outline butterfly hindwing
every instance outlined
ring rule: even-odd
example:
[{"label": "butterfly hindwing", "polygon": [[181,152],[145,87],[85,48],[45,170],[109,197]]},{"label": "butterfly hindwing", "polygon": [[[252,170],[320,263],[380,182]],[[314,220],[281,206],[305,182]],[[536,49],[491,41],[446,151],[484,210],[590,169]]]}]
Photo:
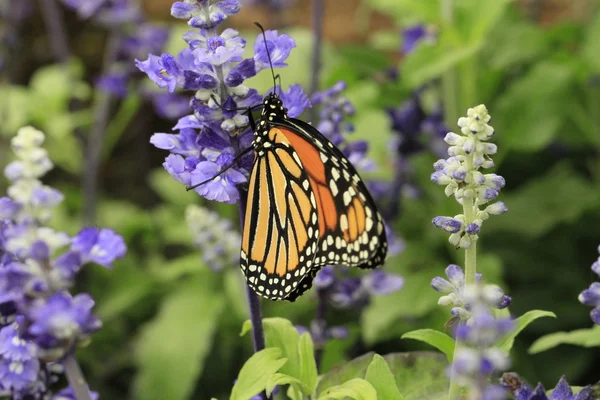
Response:
[{"label": "butterfly hindwing", "polygon": [[297,119],[288,119],[277,123],[280,128],[294,145],[303,163],[311,166],[306,169],[313,191],[317,196],[320,233],[318,250],[313,265],[318,267],[339,264],[362,268],[374,268],[384,263],[387,250],[387,240],[382,218],[366,186],[346,156],[312,126]]}]

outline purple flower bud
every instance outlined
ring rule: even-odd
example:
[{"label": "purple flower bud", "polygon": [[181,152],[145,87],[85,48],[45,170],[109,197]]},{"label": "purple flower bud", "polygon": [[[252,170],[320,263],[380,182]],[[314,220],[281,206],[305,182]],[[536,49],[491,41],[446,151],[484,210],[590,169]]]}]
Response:
[{"label": "purple flower bud", "polygon": [[483,199],[484,199],[488,201],[495,199],[499,194],[499,191],[495,189],[491,188],[485,188],[483,192]]},{"label": "purple flower bud", "polygon": [[459,221],[450,217],[438,216],[433,219],[432,222],[434,226],[443,230],[449,233],[455,233],[459,232],[462,228],[463,224]]},{"label": "purple flower bud", "polygon": [[481,225],[476,223],[471,223],[469,224],[468,224],[465,230],[467,234],[472,235],[477,235],[480,231]]},{"label": "purple flower bud", "polygon": [[20,210],[22,206],[8,197],[2,197],[0,200],[0,220],[7,219],[13,219]]},{"label": "purple flower bud", "polygon": [[452,177],[453,179],[461,181],[465,179],[467,175],[467,173],[466,168],[462,167],[455,169],[452,173]]},{"label": "purple flower bud", "polygon": [[581,303],[589,306],[600,307],[600,282],[593,282],[589,288],[581,292],[578,298]]},{"label": "purple flower bud", "polygon": [[193,4],[186,2],[180,2],[178,1],[173,4],[171,8],[171,15],[176,18],[188,19],[194,16],[202,11],[201,7],[197,4]]},{"label": "purple flower bud", "polygon": [[433,173],[432,173],[430,177],[431,181],[436,184],[441,185],[446,185],[450,183],[451,179],[441,171],[437,171]]},{"label": "purple flower bud", "polygon": [[449,293],[453,291],[454,291],[454,287],[451,283],[444,279],[440,277],[434,277],[431,282],[431,285],[433,289],[439,292],[444,293]]},{"label": "purple flower bud", "polygon": [[402,34],[403,38],[403,42],[402,51],[404,55],[411,53],[415,48],[420,41],[427,37],[427,31],[425,25],[415,25],[403,30]]}]

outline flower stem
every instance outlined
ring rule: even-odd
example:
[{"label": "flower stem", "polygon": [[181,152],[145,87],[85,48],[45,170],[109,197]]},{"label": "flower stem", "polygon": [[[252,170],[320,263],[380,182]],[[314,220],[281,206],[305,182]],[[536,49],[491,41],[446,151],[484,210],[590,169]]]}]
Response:
[{"label": "flower stem", "polygon": [[70,55],[68,40],[65,32],[63,18],[55,0],[39,0],[41,10],[43,19],[49,34],[51,48],[57,61],[64,64],[68,62]]},{"label": "flower stem", "polygon": [[[246,289],[249,306],[250,318],[252,325],[252,331],[254,351],[257,352],[265,348],[265,342],[259,296],[246,283]],[[239,210],[240,220],[240,229],[243,233],[246,210],[247,198],[247,191],[243,190],[240,190]],[[263,400],[267,399],[266,393],[262,391],[261,396]]]},{"label": "flower stem", "polygon": [[78,363],[73,354],[69,354],[63,361],[62,363],[65,369],[65,374],[69,383],[70,387],[72,388],[74,393],[77,400],[91,400],[91,398],[88,387],[87,383],[83,375]]},{"label": "flower stem", "polygon": [[[311,78],[309,90],[310,95],[314,94],[319,89],[321,64],[323,28],[324,6],[324,0],[314,0],[313,2],[312,15],[313,41],[311,65]],[[317,115],[315,107],[312,107],[310,113],[310,121],[315,123]]]},{"label": "flower stem", "polygon": [[[87,143],[86,165],[83,184],[84,198],[84,221],[86,225],[93,224],[95,220],[98,188],[98,171],[101,158],[102,144],[104,138],[104,134],[108,121],[112,97],[109,93],[105,93],[97,90],[98,96],[94,109],[94,122]],[[102,74],[107,74],[117,58],[121,33],[114,29],[109,35],[108,42],[105,49]]]},{"label": "flower stem", "polygon": [[[476,247],[477,241],[473,240],[470,245],[465,251],[465,286],[473,284],[476,282]],[[463,198],[463,211],[465,218],[465,224],[467,225],[473,221],[475,208],[474,202],[472,198]],[[449,395],[447,400],[455,400],[459,397],[460,391],[460,387],[454,378],[454,374],[451,372]],[[463,347],[462,342],[457,338],[455,340],[454,359]],[[472,163],[472,156],[467,156],[467,164]],[[467,321],[461,321],[460,324],[465,324]]]},{"label": "flower stem", "polygon": [[[326,319],[325,319],[327,307],[327,291],[323,289],[317,289],[318,300],[317,307],[315,318],[315,320],[320,327],[325,331],[327,328]],[[315,360],[318,371],[322,360],[323,351],[323,347],[324,343],[315,343]]]}]

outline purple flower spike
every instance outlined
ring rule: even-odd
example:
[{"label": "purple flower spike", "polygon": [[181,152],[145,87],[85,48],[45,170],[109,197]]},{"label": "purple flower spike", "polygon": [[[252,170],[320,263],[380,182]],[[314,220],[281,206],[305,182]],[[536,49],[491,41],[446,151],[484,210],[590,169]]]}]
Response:
[{"label": "purple flower spike", "polygon": [[90,227],[82,229],[77,236],[73,238],[71,250],[79,253],[83,262],[94,262],[111,269],[111,263],[117,259],[124,257],[127,249],[122,237],[110,229],[100,229]]}]

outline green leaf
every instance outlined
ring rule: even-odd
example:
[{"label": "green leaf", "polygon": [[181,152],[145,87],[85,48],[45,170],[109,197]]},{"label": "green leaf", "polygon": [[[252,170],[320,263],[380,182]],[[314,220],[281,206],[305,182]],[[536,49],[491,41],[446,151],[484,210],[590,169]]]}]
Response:
[{"label": "green leaf", "polygon": [[590,189],[590,182],[575,172],[571,166],[564,161],[555,166],[544,175],[534,180],[514,191],[504,194],[502,199],[508,206],[510,211],[501,218],[491,220],[486,226],[486,232],[491,232],[499,230],[517,233],[529,239],[540,237],[561,223],[574,223],[588,210],[596,210],[599,199],[598,192]]},{"label": "green leaf", "polygon": [[305,333],[300,336],[298,344],[298,352],[300,360],[300,375],[299,379],[307,388],[307,394],[310,394],[314,392],[317,382],[318,375],[313,342],[309,333]]},{"label": "green leaf", "polygon": [[[402,394],[406,400],[436,399],[446,395],[448,387],[448,380],[445,373],[448,364],[443,354],[436,352],[412,352],[408,353],[394,353],[383,356],[395,380],[396,387],[401,388]],[[328,388],[340,385],[353,378],[364,378],[373,359],[373,353],[369,353],[341,365],[335,367],[322,376],[317,386],[317,393],[322,393]]]},{"label": "green leaf", "polygon": [[223,309],[223,299],[215,289],[213,274],[209,271],[202,275],[188,280],[164,300],[157,316],[144,327],[139,339],[136,354],[138,372],[135,382],[135,397],[142,400],[153,399],[185,399],[190,395],[204,367],[203,362],[212,345],[213,336]]},{"label": "green leaf", "polygon": [[[316,381],[316,364],[314,364],[314,354],[311,361],[303,358],[308,357],[308,352],[312,346],[312,340],[309,342],[300,343],[300,334],[289,320],[281,318],[265,318],[263,321],[263,327],[265,335],[266,347],[274,347],[280,349],[283,357],[290,361],[281,369],[281,373],[298,379],[302,384],[302,389],[303,393],[308,395],[313,392]],[[251,322],[247,321],[243,324],[241,335],[246,334],[252,327]]]},{"label": "green leaf", "polygon": [[15,135],[18,129],[24,126],[28,123],[30,115],[30,109],[32,101],[30,91],[26,87],[14,85],[6,86],[0,84],[0,114],[2,117],[2,123],[0,127],[0,132],[2,135],[11,136]]},{"label": "green leaf", "polygon": [[600,44],[598,40],[600,36],[600,13],[597,13],[593,20],[589,25],[586,34],[586,38],[581,48],[581,56],[590,66],[595,73],[600,72]]},{"label": "green leaf", "polygon": [[477,44],[451,47],[438,42],[434,44],[425,43],[417,47],[404,61],[401,65],[402,73],[402,82],[409,88],[413,89],[421,86],[425,83],[439,77],[462,61],[472,57],[476,52],[480,50],[481,45]]},{"label": "green leaf", "polygon": [[318,395],[318,400],[341,399],[351,398],[357,400],[378,400],[376,389],[367,381],[359,378],[355,378],[340,385],[331,387]]},{"label": "green leaf", "polygon": [[453,339],[445,333],[431,329],[420,329],[414,331],[405,333],[402,337],[402,339],[412,339],[422,341],[436,348],[446,355],[447,359],[451,364],[454,351],[455,343]]},{"label": "green leaf", "polygon": [[513,83],[498,101],[497,106],[492,115],[498,115],[494,126],[499,133],[496,138],[501,142],[499,147],[505,146],[522,151],[537,151],[548,145],[556,135],[566,115],[568,109],[565,105],[565,99],[569,97],[573,82],[574,76],[571,66],[550,61],[545,61],[537,64],[522,77]]},{"label": "green leaf", "polygon": [[297,386],[302,384],[297,378],[291,377],[287,375],[279,373],[276,373],[270,377],[267,382],[265,388],[267,396],[271,396],[272,393],[276,386],[293,385]]},{"label": "green leaf", "polygon": [[203,262],[198,252],[193,252],[193,253],[164,262],[162,262],[159,266],[152,269],[152,273],[156,276],[157,280],[167,283],[178,279],[185,275],[194,274],[205,274],[209,269]]},{"label": "green leaf", "polygon": [[281,353],[280,349],[274,348],[266,348],[256,353],[251,357],[247,361],[241,369],[236,382],[231,393],[230,400],[247,400],[263,391],[269,381],[274,375],[288,360],[281,357]]},{"label": "green leaf", "polygon": [[[504,70],[516,64],[525,63],[532,61],[543,54],[548,48],[548,42],[544,36],[543,31],[532,23],[520,20],[504,24],[499,24],[491,34],[489,41],[495,44],[483,50],[483,55],[491,67],[497,70]],[[518,46],[513,45],[518,42]]]},{"label": "green leaf", "polygon": [[378,399],[400,400],[404,400],[404,396],[400,392],[397,386],[393,375],[384,358],[377,354],[375,354],[372,361],[369,365],[364,378],[376,389]]},{"label": "green leaf", "polygon": [[515,329],[498,343],[496,346],[508,353],[511,349],[514,343],[514,340],[518,334],[530,324],[537,319],[545,317],[551,317],[556,318],[556,315],[552,312],[540,310],[533,310],[524,314],[515,320]]},{"label": "green leaf", "polygon": [[596,325],[592,328],[575,330],[570,332],[558,332],[546,335],[536,340],[531,346],[528,351],[531,354],[539,353],[553,348],[562,344],[568,344],[586,347],[600,347],[600,326]]}]

